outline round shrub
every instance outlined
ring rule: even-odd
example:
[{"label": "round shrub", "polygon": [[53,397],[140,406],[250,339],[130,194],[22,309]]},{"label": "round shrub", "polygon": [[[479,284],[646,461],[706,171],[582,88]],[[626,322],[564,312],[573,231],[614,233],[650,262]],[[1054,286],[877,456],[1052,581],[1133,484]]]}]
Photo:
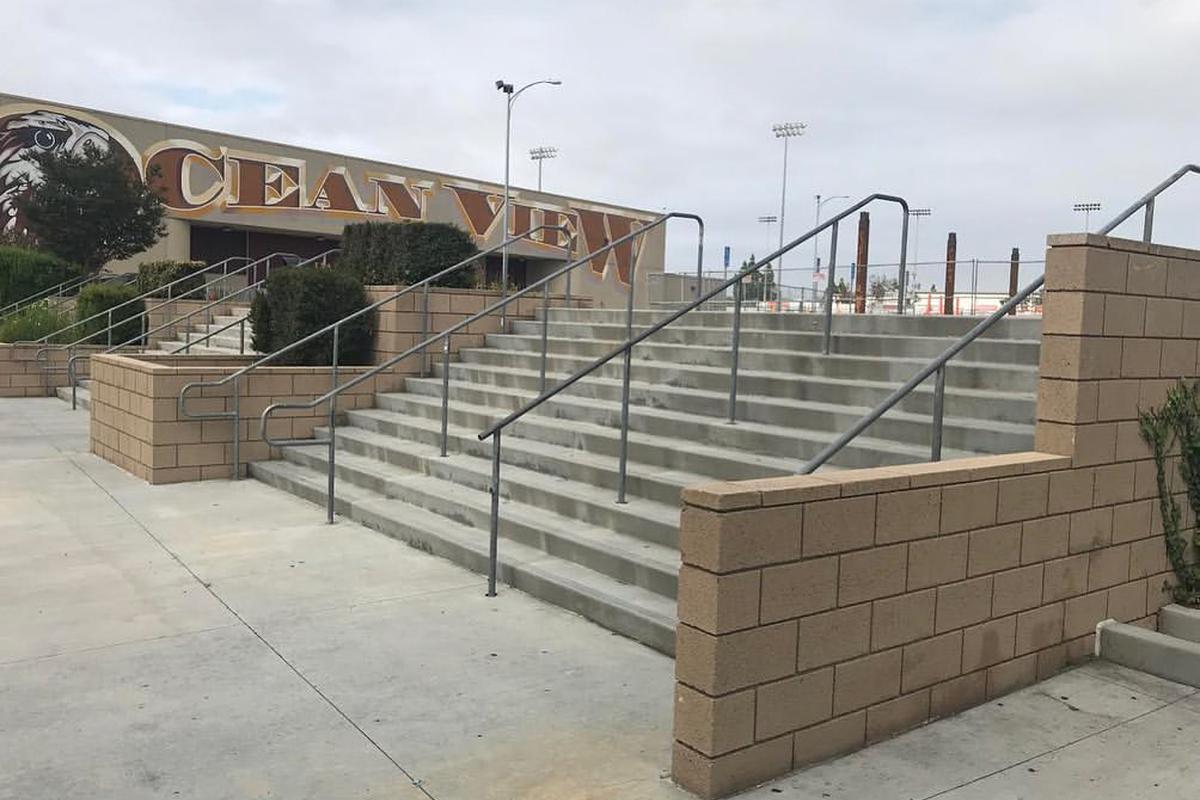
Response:
[{"label": "round shrub", "polygon": [[[363,283],[357,275],[341,267],[278,268],[269,273],[263,289],[253,300],[250,315],[253,348],[263,353],[272,353],[369,305]],[[339,333],[339,365],[363,365],[372,363],[374,314],[365,314],[341,326]],[[333,335],[325,335],[287,352],[271,363],[280,366],[325,366],[331,363]]]},{"label": "round shrub", "polygon": [[[209,276],[197,274],[208,266],[205,262],[161,260],[139,264],[136,284],[139,294],[154,291],[156,295],[166,296],[167,290],[155,291],[176,280],[187,278],[170,289],[170,296],[177,297],[200,287]],[[195,292],[187,296],[194,299],[204,299],[200,293]]]},{"label": "round shrub", "polygon": [[[448,267],[470,258],[479,252],[472,237],[459,227],[444,223],[388,223],[366,222],[344,226],[339,263],[357,274],[364,284],[373,285],[387,284],[412,285]],[[475,270],[465,267],[435,282],[439,286],[466,288],[474,285]]]},{"label": "round shrub", "polygon": [[75,280],[81,276],[80,268],[51,254],[15,246],[0,246],[0,307],[19,301],[62,283]]},{"label": "round shrub", "polygon": [[[39,302],[30,305],[7,317],[0,325],[0,342],[27,342],[36,341],[59,331],[74,322],[72,315],[51,307],[45,302]],[[68,331],[64,334],[48,339],[50,343],[68,342],[73,331]]]},{"label": "round shrub", "polygon": [[[84,287],[80,292],[76,304],[76,320],[82,322],[95,315],[102,315],[70,331],[72,341],[86,339],[85,344],[125,344],[141,334],[142,320],[138,316],[143,310],[142,302],[123,304],[140,294],[134,285],[111,283],[95,283]],[[106,313],[109,309],[115,309],[112,314],[113,329],[110,338],[108,333],[100,333],[109,326],[109,319]]]}]

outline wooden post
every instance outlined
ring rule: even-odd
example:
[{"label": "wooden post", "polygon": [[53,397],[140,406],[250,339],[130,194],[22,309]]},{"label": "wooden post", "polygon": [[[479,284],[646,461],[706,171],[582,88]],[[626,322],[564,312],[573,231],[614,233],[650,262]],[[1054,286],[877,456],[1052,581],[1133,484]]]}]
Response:
[{"label": "wooden post", "polygon": [[949,232],[946,247],[946,265],[943,315],[954,315],[954,298],[956,255],[956,232]]},{"label": "wooden post", "polygon": [[[1010,298],[1016,295],[1018,290],[1020,255],[1019,248],[1014,247],[1011,251],[1010,262],[1009,289],[1009,296]],[[1010,315],[1016,315],[1017,310],[1015,305],[1009,312]]]},{"label": "wooden post", "polygon": [[865,313],[866,309],[867,277],[867,266],[869,262],[869,233],[870,229],[869,212],[860,212],[858,230],[858,238],[855,280],[855,313]]}]

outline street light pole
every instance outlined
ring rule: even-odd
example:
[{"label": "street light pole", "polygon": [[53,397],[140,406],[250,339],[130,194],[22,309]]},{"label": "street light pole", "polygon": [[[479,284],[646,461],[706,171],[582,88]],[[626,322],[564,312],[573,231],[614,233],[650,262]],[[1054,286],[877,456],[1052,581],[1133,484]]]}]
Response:
[{"label": "street light pole", "polygon": [[530,149],[530,158],[536,162],[538,167],[538,183],[537,185],[539,193],[542,189],[542,165],[544,160],[557,157],[558,153],[556,147],[543,146]]},{"label": "street light pole", "polygon": [[[501,290],[501,300],[507,299],[508,279],[510,198],[510,148],[512,107],[518,96],[526,90],[534,86],[544,84],[557,86],[562,84],[561,80],[545,79],[531,82],[514,91],[513,84],[499,80],[495,81],[496,88],[507,96],[506,109],[504,192],[503,202],[502,259]],[[500,327],[502,332],[507,332],[506,321],[507,305],[500,308],[501,314]]]},{"label": "street light pole", "polygon": [[[786,200],[788,140],[793,137],[803,135],[807,126],[802,122],[792,122],[772,125],[772,130],[777,138],[782,138],[784,142],[783,164],[781,198],[781,207],[779,215],[779,248],[782,249],[784,243]],[[778,277],[776,283],[777,287],[782,285],[782,277],[783,256],[781,253],[775,266]]]},{"label": "street light pole", "polygon": [[[771,236],[770,226],[778,221],[778,217],[775,215],[762,215],[757,218],[758,222],[767,225],[768,240],[767,251],[768,253],[770,250]],[[765,292],[761,292],[759,296],[755,299],[765,301],[770,299],[765,296]]]},{"label": "street light pole", "polygon": [[[839,195],[824,198],[819,194],[815,194],[815,219],[814,228],[820,226],[821,213],[823,205],[828,202],[841,199],[849,199],[849,196]],[[816,276],[819,269],[820,262],[818,249],[819,243],[819,234],[813,237],[813,247],[814,251],[813,262],[813,297],[817,297],[819,283]],[[834,265],[830,264],[828,268],[833,269]]]},{"label": "street light pole", "polygon": [[1073,205],[1073,211],[1078,212],[1082,211],[1085,215],[1085,232],[1090,232],[1090,212],[1102,210],[1100,202],[1078,202]]}]

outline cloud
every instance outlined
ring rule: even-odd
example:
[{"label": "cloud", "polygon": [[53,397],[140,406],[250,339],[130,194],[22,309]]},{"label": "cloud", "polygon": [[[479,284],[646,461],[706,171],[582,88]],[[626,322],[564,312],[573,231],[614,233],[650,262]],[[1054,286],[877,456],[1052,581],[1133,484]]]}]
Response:
[{"label": "cloud", "polygon": [[[732,246],[735,263],[767,246],[758,215],[779,213],[781,146],[770,132],[772,122],[804,120],[810,129],[790,145],[787,233],[798,236],[813,219],[813,196],[891,191],[934,210],[919,230],[922,261],[941,256],[947,231],[957,231],[960,257],[1005,260],[1014,245],[1027,257],[1041,257],[1045,234],[1082,227],[1070,203],[1097,199],[1106,220],[1184,162],[1200,160],[1194,78],[1200,71],[1200,5],[1192,0],[861,1],[857,3],[684,0],[657,3],[443,2],[214,2],[147,5],[124,0],[89,6],[9,0],[0,62],[3,90],[493,180],[502,178],[504,105],[492,81],[561,77],[563,87],[536,87],[518,100],[513,125],[514,181],[530,185],[537,170],[525,155],[532,145],[554,145],[561,153],[544,171],[547,189],[646,208],[697,211],[708,221],[707,265],[719,269],[722,245]],[[1158,239],[1200,246],[1191,223],[1200,207],[1200,179],[1174,190],[1157,208]],[[873,209],[871,261],[895,261],[899,229],[894,210]],[[670,238],[670,266],[684,270],[693,260],[693,233],[683,225]],[[839,250],[843,263],[854,254],[854,220],[846,220]],[[981,268],[983,285],[1006,283],[1006,268]],[[812,264],[807,244],[786,262],[796,268]],[[923,271],[924,282],[941,282],[936,267]],[[788,282],[808,283],[806,273],[794,272]]]}]

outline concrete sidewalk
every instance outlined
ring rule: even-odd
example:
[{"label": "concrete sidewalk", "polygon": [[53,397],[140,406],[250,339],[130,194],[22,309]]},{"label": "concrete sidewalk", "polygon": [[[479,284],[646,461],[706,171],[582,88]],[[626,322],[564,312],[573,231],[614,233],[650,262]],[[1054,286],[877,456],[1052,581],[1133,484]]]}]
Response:
[{"label": "concrete sidewalk", "polygon": [[[16,800],[179,798],[354,798],[683,800],[686,796],[663,777],[670,758],[673,663],[655,652],[510,589],[488,600],[481,577],[349,522],[324,526],[321,509],[252,481],[151,487],[86,453],[87,416],[56,400],[0,400],[0,722],[0,798]],[[1192,743],[1200,724],[1200,701],[1194,690],[1105,664],[1092,664],[978,708],[750,792],[745,798],[1124,798],[1194,797],[1200,759]]]}]

